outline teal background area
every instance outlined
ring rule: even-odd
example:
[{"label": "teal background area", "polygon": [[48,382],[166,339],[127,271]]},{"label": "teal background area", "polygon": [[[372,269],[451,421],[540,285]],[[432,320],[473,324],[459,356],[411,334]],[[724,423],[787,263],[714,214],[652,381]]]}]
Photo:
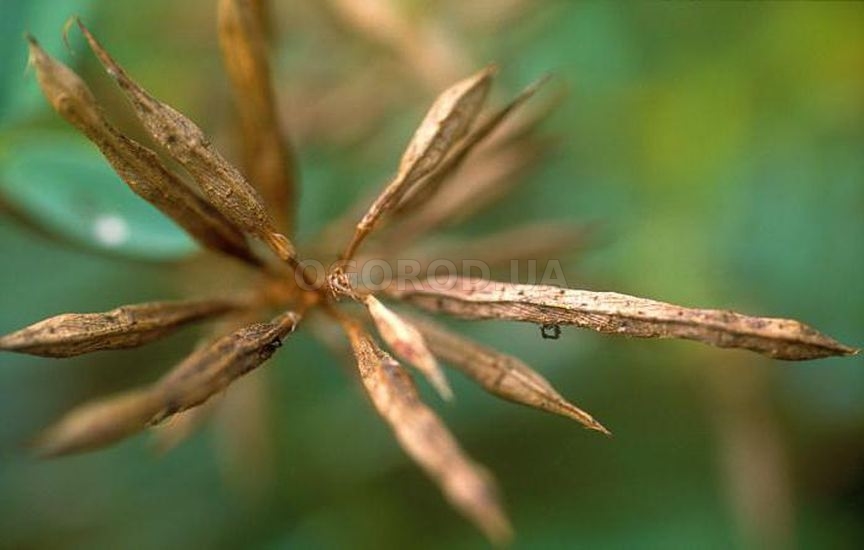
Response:
[{"label": "teal background area", "polygon": [[[548,220],[600,223],[597,242],[568,265],[568,283],[574,287],[622,292],[680,304],[799,319],[856,348],[864,342],[864,3],[629,3],[537,1],[498,28],[468,23],[460,1],[428,3],[401,2],[413,18],[437,17],[462,46],[469,69],[497,59],[502,67],[496,102],[547,71],[570,92],[544,127],[557,149],[498,207],[446,232],[464,238],[524,222]],[[616,434],[609,440],[561,419],[491,398],[454,372],[455,402],[442,404],[425,386],[422,392],[474,458],[490,468],[499,482],[518,535],[513,548],[718,548],[745,547],[860,548],[864,541],[864,356],[792,364],[689,342],[630,340],[565,328],[560,340],[542,340],[536,326],[495,322],[459,323],[460,330],[527,361]],[[0,355],[0,548],[481,548],[487,545],[400,450],[337,355],[302,331],[257,376],[265,389],[263,462],[256,448],[237,451],[216,425],[209,425],[167,455],[155,454],[147,437],[138,437],[99,453],[43,462],[28,455],[25,444],[41,428],[78,403],[153,380],[186,354],[199,332],[194,329],[142,349],[58,361],[10,354]],[[194,269],[195,245],[125,189],[89,145],[48,108],[26,66],[25,32],[36,34],[47,50],[79,69],[123,126],[141,133],[74,30],[68,51],[61,38],[66,18],[78,13],[141,84],[200,123],[231,156],[230,97],[215,38],[214,1],[6,0],[0,4],[0,197],[7,213],[0,217],[0,334],[60,312],[105,310],[125,303],[182,296],[189,287],[220,287],[221,271]],[[397,71],[375,85],[400,89],[390,109],[361,139],[301,142],[301,241],[381,183],[395,166],[403,144],[435,92]],[[303,112],[292,93],[321,75],[351,83],[392,54],[333,24],[310,0],[277,1],[276,76],[288,112]],[[87,224],[93,215],[82,203],[127,220],[132,238],[123,247],[102,247]]]}]

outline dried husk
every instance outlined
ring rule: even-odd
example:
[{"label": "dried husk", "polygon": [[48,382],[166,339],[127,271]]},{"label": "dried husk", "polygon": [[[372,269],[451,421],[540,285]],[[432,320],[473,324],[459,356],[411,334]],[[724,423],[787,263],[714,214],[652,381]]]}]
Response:
[{"label": "dried husk", "polygon": [[141,431],[174,415],[205,403],[208,399],[227,388],[234,380],[258,367],[270,358],[281,345],[282,339],[292,332],[300,319],[296,313],[288,312],[267,323],[253,324],[216,339],[195,351],[159,381],[148,387],[78,407],[70,412],[38,438],[35,446],[38,453],[44,456],[55,456],[92,450],[109,445]]},{"label": "dried husk", "polygon": [[136,115],[156,142],[160,144],[192,177],[214,207],[238,227],[263,241],[283,260],[291,260],[296,252],[291,241],[276,230],[260,196],[239,171],[219,153],[197,125],[175,109],[159,101],[133,81],[79,20],[79,25],[92,49],[109,74],[113,77],[130,102]]},{"label": "dried husk", "polygon": [[401,446],[439,486],[450,503],[477,525],[493,542],[504,543],[511,537],[511,528],[498,499],[496,487],[484,469],[469,459],[437,416],[420,400],[410,376],[398,363],[380,349],[371,338],[356,327],[346,327],[363,384],[380,416],[389,424]]},{"label": "dried husk", "polygon": [[523,90],[518,96],[490,115],[471,131],[453,148],[442,162],[417,185],[413,188],[413,192],[405,196],[401,201],[396,210],[401,215],[405,215],[425,203],[428,199],[439,191],[444,181],[460,167],[471,152],[505,123],[510,117],[515,112],[532,97],[548,79],[544,77],[536,81]]},{"label": "dried husk", "polygon": [[454,396],[443,372],[440,368],[434,356],[428,349],[422,334],[409,322],[384,305],[376,298],[370,294],[363,297],[363,302],[375,323],[379,334],[389,347],[399,358],[415,367],[432,385],[442,398],[449,400]]},{"label": "dried husk", "polygon": [[244,307],[244,302],[235,300],[199,300],[195,301],[154,302],[122,306],[109,311],[97,313],[73,313],[54,316],[7,335],[0,337],[0,349],[47,357],[70,357],[102,350],[123,349],[137,347],[174,333],[188,324],[217,317]]},{"label": "dried husk", "polygon": [[391,225],[391,230],[386,236],[387,245],[396,248],[409,244],[439,228],[456,224],[499,201],[512,191],[520,182],[525,181],[524,177],[545,153],[545,148],[529,141],[523,142],[484,153],[444,180],[443,187],[420,204],[400,216],[400,223]]},{"label": "dried husk", "polygon": [[377,197],[356,227],[354,235],[342,257],[347,259],[352,257],[361,243],[376,227],[383,216],[396,207],[414,185],[438,166],[449,151],[468,130],[484,104],[496,69],[490,66],[450,87],[438,96],[413,136],[402,157],[396,176]]},{"label": "dried husk", "polygon": [[164,166],[156,154],[139,143],[121,134],[105,117],[92,93],[81,78],[69,68],[47,54],[32,37],[28,37],[30,45],[30,59],[35,68],[40,87],[52,107],[95,145],[129,188],[184,229],[204,247],[230,255],[257,266],[261,263],[252,253],[242,233],[214,208],[195,193],[181,180]]},{"label": "dried husk", "polygon": [[278,227],[290,230],[293,225],[293,210],[295,206],[295,169],[293,155],[280,127],[267,51],[266,34],[261,18],[264,5],[254,0],[220,0],[218,6],[218,27],[222,58],[231,82],[242,133],[245,172],[250,182],[258,189]]},{"label": "dried husk", "polygon": [[155,388],[163,398],[165,407],[153,421],[158,422],[172,415],[204,403],[211,397],[225,389],[234,380],[258,367],[271,357],[282,344],[282,340],[295,329],[301,317],[295,312],[288,312],[270,322],[254,324],[218,338],[194,352],[157,382]]},{"label": "dried husk", "polygon": [[491,394],[513,402],[573,419],[586,427],[610,435],[609,431],[589,414],[563,398],[546,379],[519,359],[515,357],[482,345],[455,333],[429,320],[413,318],[411,319],[424,336],[429,347],[436,356],[463,372]]},{"label": "dried husk", "polygon": [[42,457],[52,457],[95,450],[109,445],[142,431],[163,406],[159,395],[148,389],[132,391],[82,405],[69,412],[59,421],[44,432],[34,441],[33,446],[36,452]]},{"label": "dried husk", "polygon": [[716,346],[748,349],[774,358],[788,360],[806,360],[838,355],[850,355],[858,352],[795,320],[773,318],[753,317],[729,311],[706,309],[693,309],[612,292],[596,292],[539,285],[526,285],[457,278],[449,290],[436,283],[422,282],[419,286],[402,289],[390,289],[394,295],[426,309],[468,319],[500,319],[533,322],[542,325],[572,325],[597,331],[646,338],[680,338],[698,341]]}]

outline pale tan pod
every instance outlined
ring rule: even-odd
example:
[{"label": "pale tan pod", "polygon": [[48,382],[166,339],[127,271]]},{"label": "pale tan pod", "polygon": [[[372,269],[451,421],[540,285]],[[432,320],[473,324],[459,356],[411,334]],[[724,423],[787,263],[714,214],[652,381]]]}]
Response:
[{"label": "pale tan pod", "polygon": [[453,147],[442,161],[419,182],[411,191],[402,198],[396,209],[399,215],[404,215],[425,203],[428,199],[439,191],[444,181],[456,171],[465,161],[469,154],[473,151],[508,120],[514,113],[532,97],[549,78],[544,76],[527,87],[511,101],[484,119],[477,127],[473,129]]},{"label": "pale tan pod", "polygon": [[393,210],[414,185],[438,166],[450,150],[468,130],[484,104],[496,70],[495,66],[490,66],[450,87],[438,96],[413,136],[402,157],[396,176],[377,197],[358,224],[351,241],[343,254],[343,259],[351,259],[361,243],[377,226],[383,216]]},{"label": "pale tan pod", "polygon": [[283,260],[291,260],[295,254],[293,245],[289,239],[276,230],[260,196],[239,171],[220,154],[196,124],[178,111],[155,98],[133,81],[79,20],[79,25],[94,52],[129,100],[135,113],[153,138],[158,143],[189,173],[215,208],[238,227],[263,241]]},{"label": "pale tan pod", "polygon": [[488,473],[466,456],[456,441],[438,417],[420,399],[411,378],[399,363],[378,348],[372,339],[358,328],[349,324],[346,327],[363,384],[378,413],[390,426],[403,449],[438,485],[450,503],[473,522],[494,542],[503,544],[512,537],[511,527],[500,503],[495,485]]},{"label": "pale tan pod", "polygon": [[33,444],[35,451],[41,456],[50,457],[95,450],[109,445],[144,430],[152,418],[163,406],[159,396],[147,389],[129,392],[82,405],[66,414],[63,418],[40,435]]},{"label": "pale tan pod", "polygon": [[242,132],[245,171],[251,184],[257,188],[277,226],[289,230],[293,225],[294,211],[297,205],[295,200],[296,172],[293,153],[279,123],[280,119],[276,103],[267,49],[267,35],[263,18],[264,5],[254,0],[219,0],[217,13],[219,37],[223,61],[231,83]]},{"label": "pale tan pod", "polygon": [[293,312],[288,312],[269,322],[250,325],[215,339],[194,352],[160,379],[155,385],[155,389],[160,395],[165,405],[153,422],[159,422],[175,414],[199,405],[226,388],[235,380],[263,364],[281,347],[283,339],[295,329],[301,317]]},{"label": "pale tan pod", "polygon": [[376,325],[379,334],[396,355],[416,368],[432,385],[443,399],[449,400],[453,398],[453,394],[448,382],[435,357],[429,350],[421,332],[409,322],[388,308],[370,294],[363,297],[362,300]]},{"label": "pale tan pod", "polygon": [[12,333],[0,337],[0,349],[48,357],[70,357],[97,351],[137,347],[166,336],[192,323],[217,317],[244,307],[243,302],[227,300],[200,300],[196,301],[154,302],[122,306],[109,311],[97,313],[71,313],[51,317]]},{"label": "pale tan pod", "polygon": [[477,280],[458,279],[450,290],[424,282],[417,288],[410,284],[405,290],[390,289],[391,294],[430,310],[470,319],[500,319],[532,322],[541,325],[573,325],[601,332],[646,338],[680,338],[698,341],[716,346],[748,349],[774,358],[788,360],[806,360],[837,355],[853,355],[858,352],[795,320],[776,318],[753,317],[730,311],[707,309],[693,309],[612,292],[597,292],[540,285],[526,285]]},{"label": "pale tan pod", "polygon": [[516,357],[512,356],[475,342],[428,320],[411,319],[422,332],[433,353],[441,359],[459,369],[490,393],[507,400],[572,419],[591,429],[610,435],[610,432],[588,413],[568,401],[542,376]]},{"label": "pale tan pod", "polygon": [[189,233],[194,239],[206,247],[230,255],[257,266],[261,263],[250,250],[243,234],[209,204],[188,188],[184,182],[166,168],[152,151],[122,134],[106,119],[93,95],[82,79],[69,68],[44,52],[33,37],[28,37],[30,45],[30,59],[36,70],[37,79],[46,98],[55,110],[89,139],[99,150],[131,190],[154,206]]}]

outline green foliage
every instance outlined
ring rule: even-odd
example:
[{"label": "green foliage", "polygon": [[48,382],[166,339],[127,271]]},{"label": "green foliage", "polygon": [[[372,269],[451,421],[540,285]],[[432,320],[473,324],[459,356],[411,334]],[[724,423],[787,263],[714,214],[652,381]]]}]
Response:
[{"label": "green foliage", "polygon": [[51,133],[43,132],[16,137],[0,152],[0,194],[16,213],[53,236],[98,251],[135,259],[164,260],[183,258],[198,249],[195,243],[154,208],[132,193],[93,147],[78,137],[59,132]]}]

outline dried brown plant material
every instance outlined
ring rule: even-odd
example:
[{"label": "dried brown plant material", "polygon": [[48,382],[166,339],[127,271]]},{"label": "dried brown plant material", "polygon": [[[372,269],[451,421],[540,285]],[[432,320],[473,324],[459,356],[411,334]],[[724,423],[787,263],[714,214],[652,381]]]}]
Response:
[{"label": "dried brown plant material", "polygon": [[430,348],[436,356],[460,370],[475,381],[488,392],[504,399],[572,419],[591,429],[610,435],[610,432],[590,415],[561,396],[546,379],[519,359],[515,357],[477,343],[459,335],[431,321],[412,318],[412,320],[424,335]]},{"label": "dried brown plant material", "polygon": [[99,150],[130,189],[157,208],[189,233],[194,239],[207,248],[228,254],[255,265],[260,263],[250,250],[243,234],[207,202],[194,193],[185,183],[167,169],[152,151],[122,134],[106,119],[90,89],[74,71],[47,54],[32,37],[28,37],[30,48],[30,58],[45,97],[55,110],[89,139]]},{"label": "dried brown plant material", "polygon": [[380,416],[389,424],[401,446],[426,472],[439,486],[448,500],[483,531],[492,540],[502,544],[511,538],[511,528],[499,501],[495,485],[485,470],[467,457],[438,417],[421,401],[411,378],[401,365],[380,349],[371,338],[355,326],[347,325],[347,330],[363,384]]},{"label": "dried brown plant material", "polygon": [[413,193],[407,194],[398,205],[399,214],[403,214],[423,204],[439,190],[444,181],[460,167],[471,152],[498,129],[515,112],[531,98],[549,78],[545,77],[536,81],[527,87],[515,98],[508,103],[491,114],[469,133],[454,147],[443,161],[439,163],[433,171],[427,175],[424,181],[413,188]]},{"label": "dried brown plant material", "polygon": [[383,216],[397,206],[414,185],[438,166],[448,152],[467,131],[482,108],[497,68],[490,66],[450,87],[436,99],[413,136],[401,159],[397,174],[376,199],[358,224],[353,237],[342,258],[351,258],[361,243],[376,227]]},{"label": "dried brown plant material", "polygon": [[218,338],[194,352],[156,383],[156,389],[162,396],[165,407],[153,421],[156,422],[201,404],[226,388],[234,380],[258,367],[271,357],[282,345],[282,340],[295,329],[301,318],[296,312],[288,312],[270,322],[250,325]]},{"label": "dried brown plant material", "polygon": [[439,284],[424,282],[419,287],[392,291],[399,297],[430,310],[470,319],[501,319],[523,321],[552,326],[573,325],[601,332],[646,338],[678,338],[694,340],[716,346],[748,349],[774,358],[788,360],[806,360],[838,355],[850,355],[858,352],[795,320],[746,316],[732,311],[687,308],[657,301],[610,292],[596,292],[539,285],[527,285],[478,280],[456,279],[452,288],[446,289]]},{"label": "dried brown plant material", "polygon": [[39,455],[49,457],[89,451],[104,447],[140,432],[145,429],[152,418],[163,406],[159,395],[147,389],[129,392],[82,405],[70,411],[59,421],[40,435],[35,441],[33,446]]},{"label": "dried brown plant material", "polygon": [[238,227],[263,241],[283,260],[291,260],[296,252],[291,241],[276,230],[260,196],[237,169],[219,153],[197,125],[175,109],[159,101],[133,81],[107,52],[83,24],[79,21],[79,25],[91,48],[129,100],[135,113],[153,138],[158,143],[189,173],[214,207]]},{"label": "dried brown plant material", "polygon": [[363,297],[362,300],[374,322],[382,339],[386,342],[388,346],[399,358],[417,368],[432,385],[442,398],[449,400],[454,396],[443,372],[440,368],[434,355],[428,349],[422,334],[409,322],[384,305],[376,298],[370,294]]},{"label": "dried brown plant material", "polygon": [[[195,124],[136,85],[81,24],[94,52],[119,84],[151,135],[188,171],[210,203],[165,167],[154,153],[111,127],[85,83],[71,70],[46,55],[31,38],[31,56],[42,88],[51,105],[95,144],[129,186],[208,247],[247,260],[258,272],[240,271],[255,291],[223,306],[192,308],[193,301],[129,306],[105,313],[57,316],[0,339],[0,349],[59,356],[140,344],[178,329],[183,324],[238,309],[243,311],[178,365],[149,387],[76,408],[40,438],[36,449],[49,456],[103,447],[182,413],[162,441],[174,442],[208,414],[203,404],[270,358],[308,309],[320,308],[328,320],[336,319],[349,339],[366,392],[407,453],[438,483],[446,497],[494,541],[504,542],[511,529],[497,498],[494,483],[462,450],[434,413],[421,402],[410,375],[340,308],[345,296],[364,304],[390,348],[422,371],[445,396],[450,393],[433,353],[453,364],[489,392],[504,398],[567,417],[601,432],[606,429],[558,393],[547,380],[516,359],[435,326],[398,315],[353,285],[347,270],[357,266],[338,264],[326,273],[309,273],[270,217],[288,213],[290,168],[277,126],[271,81],[264,48],[265,0],[220,0],[220,36],[246,136],[246,168],[265,199],[217,152]],[[321,259],[338,258],[340,244],[354,231],[341,259],[353,259],[360,245],[386,217],[401,220],[375,235],[378,256],[392,262],[407,248],[429,251],[416,237],[486,207],[512,188],[513,182],[539,158],[542,142],[533,131],[545,112],[519,109],[540,84],[533,85],[511,102],[477,122],[495,71],[491,66],[454,85],[438,97],[408,145],[395,176],[368,209],[353,210],[345,225],[338,221],[327,228],[342,231],[336,241],[327,230],[310,248]],[[634,336],[699,340],[722,347],[741,347],[782,359],[807,359],[857,352],[795,321],[750,317],[726,311],[691,309],[619,294],[465,279],[451,280],[452,287],[431,279],[412,289],[389,288],[389,296],[437,312],[475,319],[510,319],[541,324],[543,337],[558,338],[563,324]],[[438,248],[441,259],[483,259],[491,266],[511,260],[555,255],[578,234],[553,225],[519,228],[465,244],[461,250]],[[415,28],[391,0],[337,0],[365,22],[367,33],[381,33],[418,72],[431,74],[419,52],[435,44],[435,25],[424,23]],[[259,474],[270,467],[247,454],[265,440],[250,426],[263,424],[260,390],[241,394],[224,413],[232,427],[237,472]],[[262,239],[287,263],[277,267],[256,258],[249,249],[246,234]],[[237,284],[232,275],[219,270],[218,285],[229,290]],[[274,311],[289,311],[270,322],[244,326]],[[203,257],[194,281],[216,270]],[[379,106],[398,96],[380,94],[375,88]],[[366,75],[374,89],[382,78]],[[343,122],[338,113],[324,123]]]},{"label": "dried brown plant material", "polygon": [[270,358],[281,345],[282,340],[296,327],[300,316],[289,311],[268,323],[254,324],[216,339],[192,354],[154,385],[100,401],[83,405],[73,410],[38,438],[36,448],[41,455],[54,456],[92,450],[110,444],[137,433],[176,414],[200,405],[226,388],[234,380],[258,367]]},{"label": "dried brown plant material", "polygon": [[261,21],[263,5],[253,0],[220,0],[218,6],[219,36],[223,59],[232,87],[242,132],[245,170],[250,181],[260,193],[278,227],[290,230],[293,226],[293,211],[295,207],[295,170],[293,156],[280,127],[267,51],[266,37]]},{"label": "dried brown plant material", "polygon": [[102,313],[73,313],[54,316],[7,335],[0,337],[0,349],[48,357],[70,357],[102,350],[122,349],[140,346],[166,336],[191,323],[220,316],[244,307],[244,302],[225,300],[202,300],[198,301],[155,302],[123,306]]},{"label": "dried brown plant material", "polygon": [[513,190],[536,163],[542,154],[534,144],[522,143],[517,146],[512,146],[501,149],[492,154],[483,155],[448,178],[440,191],[431,196],[414,211],[402,212],[400,223],[391,225],[391,230],[386,236],[387,245],[394,248],[400,248],[439,228],[456,224],[494,204]]}]

